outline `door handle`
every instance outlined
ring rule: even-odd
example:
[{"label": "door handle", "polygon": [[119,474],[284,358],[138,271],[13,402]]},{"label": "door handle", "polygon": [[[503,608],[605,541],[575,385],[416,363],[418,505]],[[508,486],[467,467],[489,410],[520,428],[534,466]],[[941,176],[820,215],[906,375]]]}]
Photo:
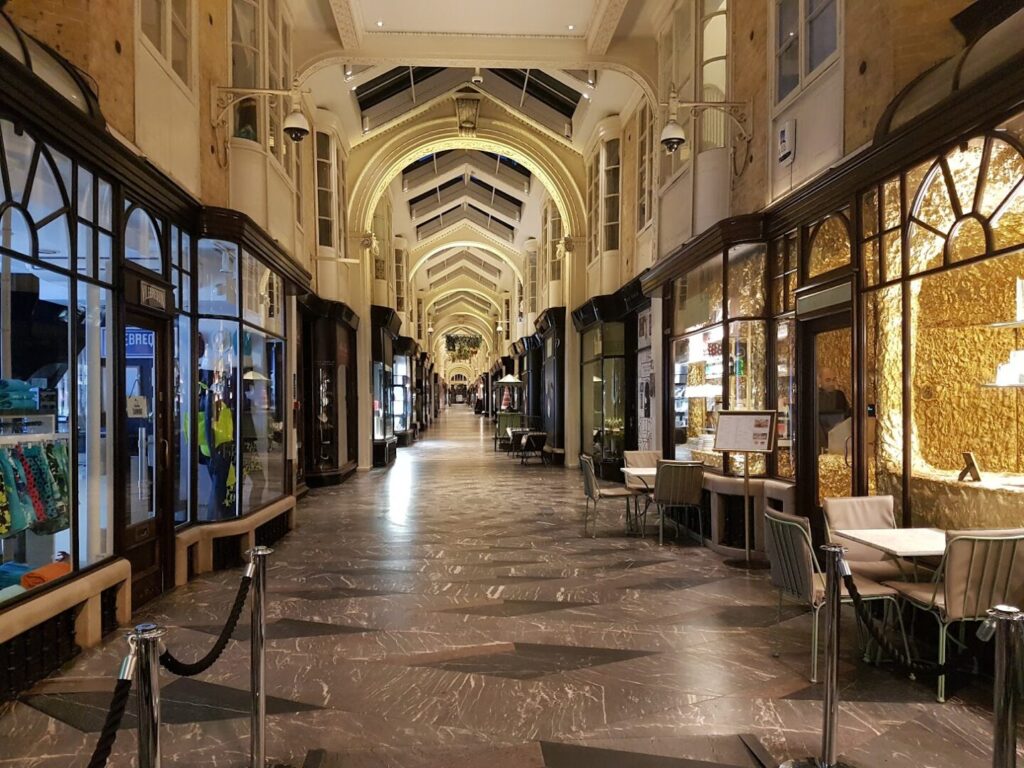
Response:
[{"label": "door handle", "polygon": [[850,446],[852,442],[852,435],[847,437],[844,444],[844,461],[847,467],[853,467],[850,459]]},{"label": "door handle", "polygon": [[167,439],[161,439],[161,468],[167,471],[170,467],[169,442]]}]

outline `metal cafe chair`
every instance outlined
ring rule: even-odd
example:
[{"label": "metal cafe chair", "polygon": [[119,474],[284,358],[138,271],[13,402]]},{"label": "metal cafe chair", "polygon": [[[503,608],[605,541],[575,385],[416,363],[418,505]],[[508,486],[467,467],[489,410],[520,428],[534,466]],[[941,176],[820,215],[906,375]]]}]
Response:
[{"label": "metal cafe chair", "polygon": [[881,551],[847,539],[838,539],[831,533],[835,530],[880,529],[897,527],[894,515],[894,500],[891,495],[877,496],[827,498],[822,502],[828,539],[833,543],[841,544],[846,550],[846,559],[853,573],[879,582],[904,579],[907,573],[900,562],[893,559]]},{"label": "metal cafe chair", "polygon": [[[694,508],[698,510],[698,524],[700,531],[700,542],[704,542],[701,508],[703,485],[703,464],[696,462],[688,462],[664,460],[658,459],[653,496],[653,501],[658,508],[659,518],[659,545],[663,544],[664,517],[667,508]],[[642,516],[641,531],[646,529],[646,506]]]},{"label": "metal cafe chair", "polygon": [[[771,583],[779,590],[778,621],[781,622],[783,596],[787,595],[809,606],[813,611],[811,681],[817,683],[819,618],[825,603],[825,578],[813,553],[810,524],[808,519],[788,514],[769,508],[765,513],[766,553],[769,559]],[[909,647],[896,597],[898,592],[893,588],[879,584],[863,577],[854,576],[862,601],[885,601],[884,623],[888,623],[892,613],[897,617],[904,648],[909,657]],[[841,601],[845,604],[852,604],[852,599],[843,585]]]},{"label": "metal cafe chair", "polygon": [[[939,624],[938,664],[945,664],[950,625],[959,622],[987,620],[987,610],[997,605],[1021,605],[1024,597],[1024,529],[976,530],[946,531],[946,550],[931,582],[887,581],[886,586],[893,588],[912,605],[933,615]],[[939,675],[937,686],[937,701],[945,702],[946,675]]]},{"label": "metal cafe chair", "polygon": [[[652,490],[649,484],[642,478],[633,477],[626,475],[625,480],[626,487],[640,491],[639,495],[634,498],[632,522],[627,515],[627,533],[638,533],[642,535],[644,531],[639,527],[640,509],[640,498],[644,499],[645,505],[650,504],[652,499]],[[646,450],[628,450],[623,452],[624,463],[626,468],[655,468],[662,455],[660,451]]]},{"label": "metal cafe chair", "polygon": [[640,492],[636,490],[621,486],[603,487],[598,484],[592,458],[586,455],[580,455],[580,465],[583,476],[584,490],[586,498],[586,503],[584,519],[584,536],[586,535],[591,505],[593,503],[594,531],[592,537],[596,539],[597,517],[598,502],[606,498],[620,498],[625,500],[628,517],[630,500]]}]

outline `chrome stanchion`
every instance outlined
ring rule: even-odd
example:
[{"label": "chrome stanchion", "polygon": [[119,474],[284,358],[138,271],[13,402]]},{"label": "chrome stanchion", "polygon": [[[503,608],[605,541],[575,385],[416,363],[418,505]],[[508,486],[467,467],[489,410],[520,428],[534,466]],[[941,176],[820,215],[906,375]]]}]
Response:
[{"label": "chrome stanchion", "polygon": [[838,686],[839,634],[842,588],[842,578],[849,568],[843,556],[845,550],[841,545],[827,544],[822,547],[825,553],[826,568],[825,639],[825,667],[821,759],[810,758],[786,761],[779,768],[851,768],[848,764],[837,761],[836,755],[837,747],[839,703]]},{"label": "chrome stanchion", "polygon": [[1017,678],[1019,666],[1022,662],[1019,645],[1022,639],[1022,624],[1024,613],[1012,606],[999,605],[989,610],[988,614],[995,626],[995,666],[993,726],[994,742],[992,768],[1016,768]]},{"label": "chrome stanchion", "polygon": [[139,723],[138,730],[138,752],[140,768],[161,768],[160,728],[161,722],[160,708],[159,661],[161,640],[167,631],[155,624],[145,623],[136,626],[130,640],[137,647],[138,658],[136,672],[136,679]]},{"label": "chrome stanchion", "polygon": [[264,768],[266,763],[265,746],[266,737],[265,728],[266,706],[265,687],[265,650],[266,628],[265,602],[266,592],[266,559],[274,550],[264,546],[257,546],[250,551],[250,561],[246,573],[253,578],[251,592],[251,768]]}]

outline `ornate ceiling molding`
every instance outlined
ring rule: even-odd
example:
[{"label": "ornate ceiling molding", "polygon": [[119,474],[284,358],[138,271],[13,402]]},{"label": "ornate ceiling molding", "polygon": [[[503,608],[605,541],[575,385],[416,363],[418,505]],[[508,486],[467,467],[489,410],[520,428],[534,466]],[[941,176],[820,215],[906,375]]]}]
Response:
[{"label": "ornate ceiling molding", "polygon": [[448,249],[455,248],[477,249],[508,265],[519,280],[523,280],[523,267],[518,253],[508,243],[490,235],[487,231],[470,221],[461,221],[421,242],[409,254],[409,280],[413,279],[420,268]]},{"label": "ornate ceiling molding", "polygon": [[456,108],[456,116],[460,136],[469,137],[474,137],[476,133],[482,95],[476,92],[455,92],[454,97]]},{"label": "ornate ceiling molding", "polygon": [[360,30],[355,18],[351,4],[349,0],[329,0],[331,11],[342,46],[345,51],[353,51],[359,48],[362,42]]},{"label": "ornate ceiling molding", "polygon": [[356,231],[368,231],[372,229],[373,212],[393,179],[406,167],[427,154],[450,149],[475,149],[504,155],[528,168],[545,187],[559,211],[568,235],[585,233],[585,214],[580,181],[536,132],[505,121],[490,121],[478,128],[476,137],[460,137],[455,119],[448,117],[408,126],[383,140],[353,184],[351,198],[356,203],[350,208],[349,225]]},{"label": "ornate ceiling molding", "polygon": [[629,0],[602,0],[595,5],[594,12],[590,20],[586,37],[588,54],[595,56],[602,56],[606,54],[617,29],[623,13]]}]

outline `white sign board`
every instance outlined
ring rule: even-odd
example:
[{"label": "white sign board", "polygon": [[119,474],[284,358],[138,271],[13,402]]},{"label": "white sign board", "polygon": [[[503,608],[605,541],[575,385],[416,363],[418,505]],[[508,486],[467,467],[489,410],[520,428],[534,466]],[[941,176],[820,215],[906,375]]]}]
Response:
[{"label": "white sign board", "polygon": [[770,453],[774,447],[777,413],[773,411],[720,411],[718,415],[718,425],[715,439],[714,450],[723,451],[758,453]]}]

